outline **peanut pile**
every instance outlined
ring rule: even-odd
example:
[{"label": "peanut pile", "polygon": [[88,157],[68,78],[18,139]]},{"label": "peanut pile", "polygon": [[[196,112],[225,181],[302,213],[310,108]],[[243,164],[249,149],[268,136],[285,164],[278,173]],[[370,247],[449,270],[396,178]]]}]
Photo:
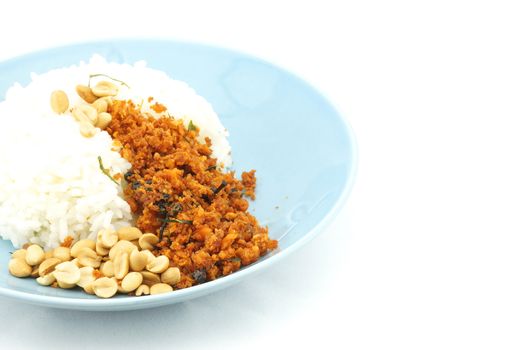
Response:
[{"label": "peanut pile", "polygon": [[152,251],[160,239],[155,235],[150,233],[143,234],[137,227],[125,227],[116,231],[111,229],[104,229],[98,233],[96,241],[85,239],[78,241],[69,248],[67,242],[61,246],[46,252],[39,246],[34,243],[12,253],[8,267],[11,274],[18,278],[33,277],[41,285],[69,289],[77,286],[83,289],[86,293],[95,295],[101,298],[109,298],[118,293],[131,294],[137,296],[170,292],[180,279],[180,273],[179,268],[171,266],[168,258],[163,255],[155,256]]},{"label": "peanut pile", "polygon": [[112,102],[112,99],[118,94],[119,90],[118,86],[108,81],[101,81],[92,87],[84,85],[77,85],[76,91],[85,103],[80,104],[70,109],[70,105],[68,96],[64,91],[60,90],[52,91],[50,100],[51,108],[56,114],[62,114],[69,112],[79,124],[79,131],[83,136],[88,138],[94,136],[96,132],[96,128],[104,129],[108,126],[112,119],[111,114],[107,113],[108,107]]}]

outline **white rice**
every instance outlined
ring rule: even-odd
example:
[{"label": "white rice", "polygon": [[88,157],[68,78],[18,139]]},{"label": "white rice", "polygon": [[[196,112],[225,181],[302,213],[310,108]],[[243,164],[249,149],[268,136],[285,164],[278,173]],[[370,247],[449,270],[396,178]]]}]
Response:
[{"label": "white rice", "polygon": [[[77,122],[68,115],[59,116],[51,111],[49,101],[50,92],[59,89],[64,90],[69,96],[71,105],[82,103],[75,93],[76,84],[87,84],[90,74],[103,74],[125,81],[131,88],[122,88],[117,98],[133,100],[139,104],[151,96],[166,106],[171,116],[182,119],[188,124],[190,120],[201,129],[201,138],[208,137],[212,140],[213,155],[223,167],[231,166],[230,148],[227,138],[228,134],[210,104],[185,83],[171,79],[163,72],[149,68],[142,61],[133,65],[109,63],[99,56],[94,56],[89,63],[51,71],[40,75],[32,74],[32,81],[26,88],[16,84],[8,90],[5,101],[0,104],[0,237],[11,240],[16,247],[28,242],[39,244],[46,248],[56,247],[69,235],[76,240],[84,238],[94,238],[101,228],[118,227],[131,224],[132,219],[129,206],[122,198],[122,189],[100,171],[98,157],[102,158],[104,166],[113,174],[124,173],[130,168],[130,164],[112,149],[112,140],[107,132],[101,131],[91,138],[85,138],[80,135]],[[148,103],[143,103],[143,111],[153,114]]]}]

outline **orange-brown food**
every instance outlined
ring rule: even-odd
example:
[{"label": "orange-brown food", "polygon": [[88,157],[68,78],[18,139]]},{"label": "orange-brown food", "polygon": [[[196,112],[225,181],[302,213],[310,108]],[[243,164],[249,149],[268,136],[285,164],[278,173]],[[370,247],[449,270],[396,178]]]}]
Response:
[{"label": "orange-brown food", "polygon": [[[122,145],[121,155],[132,163],[132,168],[124,177],[128,184],[124,191],[126,200],[137,217],[137,225],[142,231],[156,233],[161,239],[157,247],[157,253],[170,257],[171,265],[181,269],[181,279],[176,288],[184,288],[234,272],[241,267],[252,263],[269,251],[277,247],[277,241],[269,239],[268,229],[259,225],[255,217],[247,212],[248,202],[244,197],[255,198],[256,179],[254,170],[242,174],[242,181],[236,179],[233,172],[224,173],[219,170],[216,159],[211,157],[211,142],[207,137],[204,144],[198,141],[198,128],[188,128],[181,122],[168,117],[155,118],[143,115],[135,105],[128,101],[115,101],[110,109],[113,119],[106,130]],[[156,110],[164,109],[157,106]]]},{"label": "orange-brown food", "polygon": [[74,239],[72,236],[66,236],[66,237],[62,243],[59,245],[62,247],[70,248],[72,246]]}]

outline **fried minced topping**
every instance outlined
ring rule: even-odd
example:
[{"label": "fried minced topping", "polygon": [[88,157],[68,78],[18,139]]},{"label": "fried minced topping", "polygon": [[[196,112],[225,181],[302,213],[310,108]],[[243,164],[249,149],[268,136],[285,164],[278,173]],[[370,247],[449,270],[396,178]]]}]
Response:
[{"label": "fried minced topping", "polygon": [[256,182],[255,171],[245,172],[241,175],[242,180],[236,179],[234,172],[223,172],[216,159],[212,157],[211,140],[205,137],[205,142],[198,142],[199,128],[192,123],[187,128],[181,120],[176,120],[165,114],[166,109],[156,102],[153,109],[162,115],[157,118],[143,114],[138,106],[129,101],[114,101],[109,110],[113,119],[106,129],[113,138],[121,144],[121,155],[132,164],[131,170],[123,176],[127,184],[124,190],[125,197],[137,219],[136,225],[144,232],[155,233],[160,239],[156,253],[168,256],[172,266],[179,267],[182,277],[176,288],[184,288],[226,275],[254,262],[269,251],[277,247],[277,241],[269,238],[267,228],[260,226],[256,218],[247,212],[248,204],[246,197],[254,199]]}]

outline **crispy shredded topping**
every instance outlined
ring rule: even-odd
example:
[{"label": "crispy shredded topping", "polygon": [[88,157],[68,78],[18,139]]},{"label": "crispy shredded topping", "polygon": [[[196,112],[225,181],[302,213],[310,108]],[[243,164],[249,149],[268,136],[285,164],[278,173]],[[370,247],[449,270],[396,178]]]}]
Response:
[{"label": "crispy shredded topping", "polygon": [[[141,113],[140,108],[129,101],[114,101],[109,110],[113,118],[107,129],[111,136],[122,145],[121,155],[132,164],[132,169],[123,176],[127,184],[124,191],[125,197],[137,219],[136,225],[144,232],[156,233],[160,238],[156,254],[163,254],[169,258],[172,266],[177,266],[181,271],[181,279],[176,288],[184,288],[226,275],[254,262],[269,251],[277,247],[277,241],[268,238],[268,229],[259,225],[255,217],[247,212],[248,202],[244,197],[255,198],[256,179],[254,170],[241,174],[242,181],[235,178],[234,172],[222,172],[218,167],[217,160],[211,157],[211,140],[206,138],[204,144],[197,141],[198,127],[186,128],[182,122],[166,115],[157,119]],[[165,111],[165,107],[155,102],[155,111],[161,113]]]},{"label": "crispy shredded topping", "polygon": [[64,240],[60,245],[62,247],[70,248],[72,246],[74,239],[72,236],[67,236]]}]

